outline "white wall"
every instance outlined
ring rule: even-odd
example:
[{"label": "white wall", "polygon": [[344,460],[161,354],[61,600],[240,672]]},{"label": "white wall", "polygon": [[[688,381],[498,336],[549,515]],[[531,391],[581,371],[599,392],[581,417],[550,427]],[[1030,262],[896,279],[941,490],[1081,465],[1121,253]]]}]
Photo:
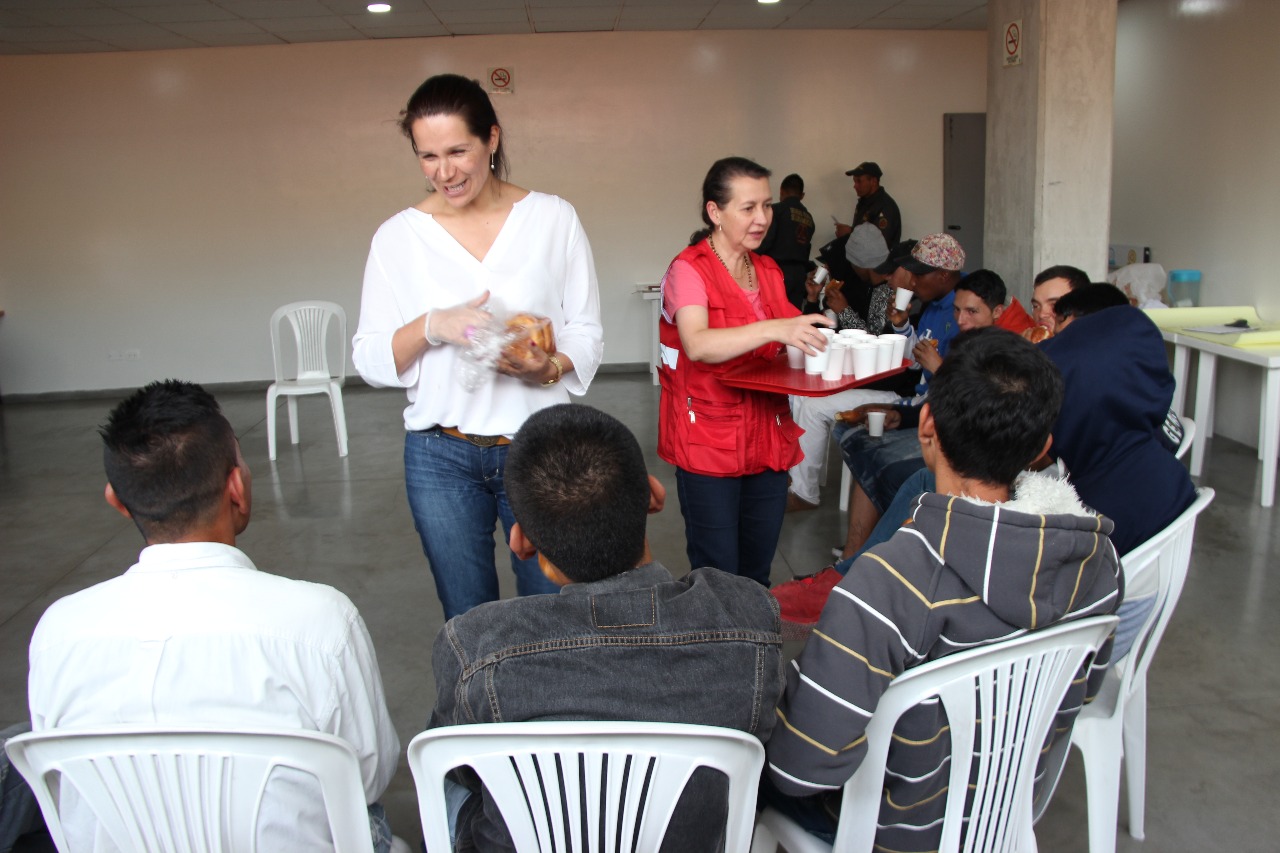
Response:
[{"label": "white wall", "polygon": [[[6,394],[131,387],[164,375],[213,382],[267,379],[271,372],[266,320],[274,306],[301,297],[329,298],[344,304],[354,325],[367,242],[381,220],[422,197],[422,179],[393,121],[412,89],[428,75],[449,70],[479,77],[493,64],[515,68],[516,93],[497,98],[517,184],[563,195],[576,205],[594,247],[605,313],[606,363],[644,362],[648,354],[646,307],[632,292],[635,282],[656,280],[697,225],[700,180],[713,159],[733,153],[756,158],[782,176],[794,170],[805,177],[820,239],[831,237],[830,213],[847,221],[854,199],[844,170],[867,158],[879,161],[904,214],[905,235],[941,230],[942,113],[985,110],[984,32],[778,32],[618,33],[452,38],[0,59],[0,309],[0,388]],[[138,350],[138,361],[109,361],[109,351]]]},{"label": "white wall", "polygon": [[[1254,304],[1268,321],[1280,321],[1280,290],[1275,283],[1276,245],[1280,238],[1280,86],[1280,57],[1273,43],[1280,30],[1280,3],[1268,0],[1125,0],[1118,8],[1114,173],[1111,207],[1113,242],[1151,246],[1153,258],[1167,269],[1191,268],[1203,270],[1202,301],[1211,305]],[[1227,437],[1256,444],[1260,372],[1220,361],[1216,429]]]}]

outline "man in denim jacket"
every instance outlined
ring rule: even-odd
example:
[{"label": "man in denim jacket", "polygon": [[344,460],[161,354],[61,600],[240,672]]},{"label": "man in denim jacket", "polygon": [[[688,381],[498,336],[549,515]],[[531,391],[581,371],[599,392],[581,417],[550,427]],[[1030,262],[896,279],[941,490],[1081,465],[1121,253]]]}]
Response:
[{"label": "man in denim jacket", "polygon": [[[710,568],[697,569],[678,581],[651,557],[645,533],[646,513],[660,511],[666,494],[661,484],[647,473],[639,443],[621,422],[586,405],[559,405],[536,412],[524,424],[510,447],[504,481],[516,520],[510,539],[511,548],[525,560],[537,553],[542,572],[562,587],[560,595],[541,595],[487,603],[450,620],[437,636],[432,657],[438,697],[427,728],[461,724],[547,720],[618,720],[692,723],[735,728],[767,741],[783,684],[780,626],[776,603],[761,584]],[[724,786],[721,774],[699,769],[674,814],[662,850],[717,850],[724,823]],[[514,849],[500,815],[487,796],[468,796],[457,787],[450,799],[456,827],[455,850],[504,851]],[[473,774],[458,777],[470,792],[482,790]]]}]

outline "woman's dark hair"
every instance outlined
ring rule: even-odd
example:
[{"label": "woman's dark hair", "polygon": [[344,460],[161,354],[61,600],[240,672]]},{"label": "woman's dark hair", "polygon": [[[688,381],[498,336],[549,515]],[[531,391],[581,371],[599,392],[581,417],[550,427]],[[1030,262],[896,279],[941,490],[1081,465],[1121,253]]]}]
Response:
[{"label": "woman's dark hair", "polygon": [[[430,77],[414,92],[400,116],[399,127],[417,153],[412,134],[412,125],[421,118],[437,115],[455,115],[462,119],[469,133],[487,143],[493,127],[501,127],[490,99],[478,82],[456,74],[443,74]],[[507,162],[504,149],[504,141],[501,135],[493,159],[493,173],[502,180],[507,176]]]},{"label": "woman's dark hair", "polygon": [[706,227],[697,231],[691,236],[690,246],[709,236],[714,227],[706,208],[707,201],[713,202],[720,207],[726,206],[731,200],[731,181],[737,177],[768,178],[772,175],[770,170],[748,159],[734,156],[715,161],[703,181],[701,215]]}]

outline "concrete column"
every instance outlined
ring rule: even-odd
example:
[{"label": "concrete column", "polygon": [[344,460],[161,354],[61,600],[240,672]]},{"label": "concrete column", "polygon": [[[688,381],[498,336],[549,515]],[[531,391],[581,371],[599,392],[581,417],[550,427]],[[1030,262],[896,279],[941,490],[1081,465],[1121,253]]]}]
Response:
[{"label": "concrete column", "polygon": [[[1028,300],[1035,273],[1051,264],[1075,264],[1100,281],[1106,270],[1112,176],[1113,105],[1115,58],[1116,0],[991,0],[987,6],[989,39],[984,263],[1005,278],[1011,293]],[[1020,20],[1022,64],[1006,68],[1006,33],[1009,23]]]}]

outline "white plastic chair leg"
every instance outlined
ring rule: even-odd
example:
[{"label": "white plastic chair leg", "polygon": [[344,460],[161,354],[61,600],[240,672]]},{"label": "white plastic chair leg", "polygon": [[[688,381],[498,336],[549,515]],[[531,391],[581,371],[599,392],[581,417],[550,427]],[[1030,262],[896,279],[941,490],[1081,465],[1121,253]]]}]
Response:
[{"label": "white plastic chair leg", "polygon": [[277,397],[276,390],[273,388],[268,391],[266,408],[267,410],[267,423],[269,458],[272,461],[276,460],[277,453],[276,440],[276,415]]},{"label": "white plastic chair leg", "polygon": [[331,383],[329,394],[335,425],[335,431],[337,438],[339,457],[345,457],[348,453],[348,442],[344,408],[341,389],[336,383]]},{"label": "white plastic chair leg", "polygon": [[1120,742],[1122,718],[1117,716],[1093,718],[1086,721],[1077,720],[1076,730],[1072,734],[1073,741],[1080,749],[1085,768],[1089,845],[1089,853],[1114,853],[1116,846],[1118,807],[1122,754],[1116,747]]},{"label": "white plastic chair leg", "polygon": [[1126,706],[1123,733],[1126,783],[1130,836],[1143,841],[1145,834],[1146,725],[1147,711],[1144,682],[1134,693]]},{"label": "white plastic chair leg", "polygon": [[290,394],[287,398],[288,415],[291,443],[295,445],[299,444],[298,414],[297,397]]},{"label": "white plastic chair leg", "polygon": [[757,821],[754,832],[750,849],[750,853],[777,853],[778,847],[778,842],[775,836],[763,822]]}]

